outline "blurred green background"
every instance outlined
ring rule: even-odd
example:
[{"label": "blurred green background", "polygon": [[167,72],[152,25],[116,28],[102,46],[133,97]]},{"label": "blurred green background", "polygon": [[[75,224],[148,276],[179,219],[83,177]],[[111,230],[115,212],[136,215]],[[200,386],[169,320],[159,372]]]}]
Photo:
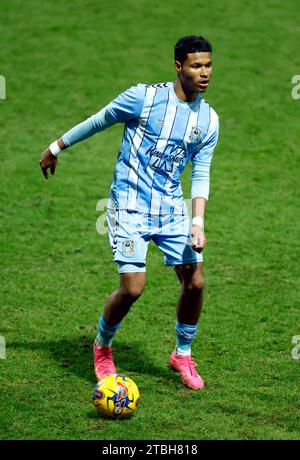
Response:
[{"label": "blurred green background", "polygon": [[[0,333],[6,340],[6,359],[0,359],[0,439],[297,439],[299,435],[298,402],[300,361],[292,358],[292,337],[300,335],[299,314],[299,123],[300,101],[292,98],[292,77],[300,73],[300,4],[291,0],[206,2],[195,1],[98,0],[74,1],[1,0],[1,50],[0,73],[6,80],[6,99],[0,101],[1,201],[1,247],[2,283],[0,313]],[[214,156],[211,174],[211,193],[207,211],[206,230],[209,244],[205,250],[206,301],[193,351],[206,385],[204,392],[194,392],[182,386],[178,375],[168,370],[167,361],[175,343],[175,308],[180,286],[172,270],[164,268],[162,255],[154,245],[150,245],[147,263],[147,288],[124,321],[114,341],[114,351],[117,370],[136,380],[142,395],[140,407],[132,419],[123,422],[99,419],[92,406],[91,396],[95,381],[92,358],[92,345],[97,329],[98,318],[108,295],[118,286],[118,274],[113,262],[107,236],[96,232],[97,202],[108,195],[123,128],[119,124],[61,154],[55,176],[45,181],[38,164],[42,151],[65,131],[94,113],[131,85],[175,80],[172,49],[179,37],[191,34],[202,35],[212,42],[214,74],[206,99],[219,114],[221,127],[219,143]],[[190,196],[190,167],[186,168],[182,180],[185,198]]]}]

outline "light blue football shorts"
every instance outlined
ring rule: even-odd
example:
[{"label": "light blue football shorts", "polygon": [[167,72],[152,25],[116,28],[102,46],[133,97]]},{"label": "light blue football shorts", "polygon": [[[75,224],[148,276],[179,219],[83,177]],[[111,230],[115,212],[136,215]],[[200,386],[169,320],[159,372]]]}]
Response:
[{"label": "light blue football shorts", "polygon": [[203,256],[192,249],[191,244],[191,233],[190,220],[188,215],[153,215],[144,212],[125,210],[116,210],[111,208],[107,210],[107,218],[109,238],[113,254],[113,261],[118,264],[119,273],[138,272],[146,272],[146,259],[148,247],[151,240],[161,249],[164,255],[164,261],[166,266],[173,266],[184,264],[203,262]]}]

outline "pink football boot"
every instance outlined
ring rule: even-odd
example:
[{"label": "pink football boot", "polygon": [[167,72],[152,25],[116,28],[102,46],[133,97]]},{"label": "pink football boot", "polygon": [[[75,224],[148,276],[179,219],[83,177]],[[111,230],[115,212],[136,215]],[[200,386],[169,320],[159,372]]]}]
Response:
[{"label": "pink football boot", "polygon": [[173,370],[177,371],[180,375],[182,379],[183,383],[192,389],[204,389],[204,382],[200,376],[196,371],[195,368],[197,365],[191,356],[177,356],[174,350],[169,359],[169,363]]},{"label": "pink football boot", "polygon": [[100,380],[107,375],[116,374],[116,369],[113,360],[112,347],[103,346],[99,348],[94,342],[93,348],[94,356],[94,368],[97,380]]}]

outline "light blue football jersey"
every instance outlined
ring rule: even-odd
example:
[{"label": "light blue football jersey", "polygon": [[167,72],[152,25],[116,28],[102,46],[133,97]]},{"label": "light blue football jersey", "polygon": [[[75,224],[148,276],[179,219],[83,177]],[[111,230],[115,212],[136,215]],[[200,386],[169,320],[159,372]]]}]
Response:
[{"label": "light blue football jersey", "polygon": [[191,198],[199,196],[208,199],[209,191],[209,178],[212,155],[218,139],[219,125],[217,114],[199,94],[195,100],[189,103],[179,100],[175,94],[173,81],[154,85],[139,84],[122,93],[99,112],[65,134],[62,138],[67,146],[84,139],[99,131],[117,122],[123,122],[125,126],[123,137],[118,155],[110,192],[109,206],[119,209],[135,210],[155,214],[187,214],[180,181],[180,177],[188,161],[192,161]]}]

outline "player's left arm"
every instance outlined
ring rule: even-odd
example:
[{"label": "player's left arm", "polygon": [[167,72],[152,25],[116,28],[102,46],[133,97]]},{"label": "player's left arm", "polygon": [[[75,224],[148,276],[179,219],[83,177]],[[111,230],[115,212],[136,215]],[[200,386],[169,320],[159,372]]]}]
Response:
[{"label": "player's left arm", "polygon": [[200,253],[204,248],[206,246],[207,242],[204,231],[204,222],[207,200],[203,197],[194,197],[192,200],[192,247],[195,251]]},{"label": "player's left arm", "polygon": [[210,169],[213,153],[218,140],[219,130],[219,123],[217,115],[211,108],[211,122],[207,133],[196,153],[192,159],[192,180],[191,187],[192,209],[192,247],[195,251],[200,253],[203,250],[207,243],[204,230],[205,213],[209,195],[210,181]]}]

